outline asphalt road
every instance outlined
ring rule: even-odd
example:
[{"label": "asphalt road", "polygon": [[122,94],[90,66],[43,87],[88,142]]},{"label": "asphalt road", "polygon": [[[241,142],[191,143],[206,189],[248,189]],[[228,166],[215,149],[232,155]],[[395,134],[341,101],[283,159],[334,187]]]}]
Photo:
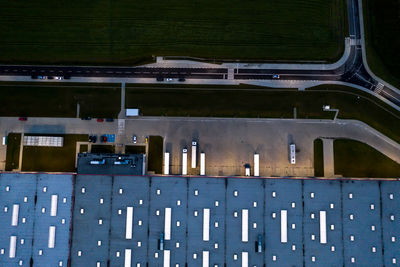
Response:
[{"label": "asphalt road", "polygon": [[[280,80],[330,81],[341,81],[358,85],[370,90],[374,91],[400,107],[400,94],[381,84],[370,76],[363,65],[361,43],[359,8],[357,0],[348,0],[349,30],[350,37],[353,41],[350,54],[347,61],[341,66],[336,69],[330,70],[312,70],[302,69],[294,70],[272,69],[245,69],[243,68],[235,69],[234,79],[249,80],[272,80],[274,74],[278,74]],[[180,78],[203,79],[228,79],[228,69],[223,67],[219,68],[164,68],[142,67],[115,67],[111,66],[107,67],[83,66],[66,66],[0,65],[0,75],[33,76],[62,76],[85,77],[114,77],[137,78]]]}]

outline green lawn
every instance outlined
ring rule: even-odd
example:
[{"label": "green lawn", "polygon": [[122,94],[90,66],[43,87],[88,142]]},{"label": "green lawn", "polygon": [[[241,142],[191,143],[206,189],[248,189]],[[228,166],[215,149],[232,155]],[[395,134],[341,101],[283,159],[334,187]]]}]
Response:
[{"label": "green lawn", "polygon": [[315,87],[305,91],[298,91],[279,89],[250,88],[246,91],[244,86],[230,90],[226,89],[222,90],[220,88],[215,90],[208,88],[194,90],[190,88],[186,90],[182,88],[169,89],[161,87],[157,89],[153,84],[151,88],[134,87],[127,87],[126,94],[126,107],[138,107],[144,116],[171,116],[240,117],[293,118],[293,108],[297,107],[297,118],[333,118],[334,112],[322,112],[322,106],[329,103],[332,108],[340,108],[339,118],[360,120],[368,124],[400,143],[400,133],[398,129],[400,122],[400,113],[375,97],[361,91],[349,87],[334,85],[327,85]]},{"label": "green lawn", "polygon": [[14,169],[18,169],[19,165],[20,146],[21,142],[21,134],[19,133],[9,133],[7,139],[6,164],[5,169],[7,171],[11,171]]},{"label": "green lawn", "polygon": [[377,178],[400,177],[400,165],[373,148],[363,143],[353,140],[339,139],[334,141],[334,156],[335,174],[344,176],[345,177],[370,177]]},{"label": "green lawn", "polygon": [[68,134],[66,135],[53,135],[56,136],[64,136],[64,143],[63,147],[50,147],[28,146],[24,146],[23,150],[22,167],[22,171],[35,171],[58,172],[74,172],[75,169],[76,142],[81,141],[88,141],[88,135],[82,134]]},{"label": "green lawn", "polygon": [[81,146],[80,144],[79,152],[81,153],[88,152],[88,145],[86,144],[82,144]]},{"label": "green lawn", "polygon": [[151,136],[149,137],[148,158],[148,171],[153,171],[157,174],[161,174],[162,172],[163,160],[163,137],[159,136]]},{"label": "green lawn", "polygon": [[125,147],[125,154],[145,154],[146,152],[146,146],[136,145],[128,145],[126,146]]},{"label": "green lawn", "polygon": [[321,139],[315,139],[314,142],[314,176],[319,177],[323,177],[324,175],[324,167],[323,148],[323,143]]},{"label": "green lawn", "polygon": [[80,117],[86,116],[97,117],[117,117],[120,110],[120,93],[121,89],[119,84],[91,84],[45,83],[20,83],[0,82],[0,116],[17,116],[40,117],[76,117],[77,107],[78,102],[80,105]]},{"label": "green lawn", "polygon": [[113,145],[92,145],[91,152],[92,153],[103,153],[107,154],[107,153],[111,154],[115,152],[115,146]]},{"label": "green lawn", "polygon": [[133,64],[150,60],[152,55],[183,56],[203,57],[213,59],[241,59],[256,60],[260,59],[277,60],[336,60],[342,55],[344,47],[344,38],[347,30],[345,0],[254,0],[250,1],[234,0],[202,0],[190,1],[172,0],[168,1],[158,0],[120,0],[110,1],[106,0],[90,1],[73,0],[62,2],[43,0],[39,2],[24,0],[14,1],[0,0],[0,59],[1,63],[80,64]]},{"label": "green lawn", "polygon": [[363,0],[366,43],[368,64],[372,71],[378,76],[398,88],[400,88],[400,56],[399,52],[400,42],[400,1],[396,0]]}]

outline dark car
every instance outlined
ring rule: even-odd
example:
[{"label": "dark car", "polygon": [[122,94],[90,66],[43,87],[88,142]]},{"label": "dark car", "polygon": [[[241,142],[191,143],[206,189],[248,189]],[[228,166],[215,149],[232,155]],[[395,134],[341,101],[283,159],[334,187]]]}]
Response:
[{"label": "dark car", "polygon": [[90,135],[89,138],[89,142],[94,143],[96,143],[97,139],[97,136],[93,135]]},{"label": "dark car", "polygon": [[106,118],[106,122],[113,122],[115,120],[112,118]]},{"label": "dark car", "polygon": [[157,79],[156,80],[160,82],[164,81],[164,78],[162,77],[157,77]]},{"label": "dark car", "polygon": [[185,78],[179,78],[178,81],[180,82],[184,82],[185,80]]},{"label": "dark car", "polygon": [[55,78],[53,76],[49,76],[48,75],[47,79],[51,80]]},{"label": "dark car", "polygon": [[81,120],[91,120],[92,118],[88,116],[89,117],[82,117]]},{"label": "dark car", "polygon": [[100,140],[101,140],[102,143],[107,143],[107,136],[106,135],[102,135]]},{"label": "dark car", "polygon": [[64,79],[71,79],[71,76],[64,76]]},{"label": "dark car", "polygon": [[22,121],[27,121],[27,117],[19,117],[19,119],[17,120]]},{"label": "dark car", "polygon": [[38,76],[36,75],[31,75],[31,78],[34,79],[38,79]]}]

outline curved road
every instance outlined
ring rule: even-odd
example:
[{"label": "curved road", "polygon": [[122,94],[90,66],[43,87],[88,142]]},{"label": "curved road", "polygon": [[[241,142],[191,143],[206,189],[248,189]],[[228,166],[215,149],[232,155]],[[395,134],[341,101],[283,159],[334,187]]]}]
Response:
[{"label": "curved road", "polygon": [[[234,79],[249,80],[272,80],[274,74],[279,74],[281,80],[297,80],[340,81],[354,84],[373,91],[400,107],[400,94],[397,92],[380,83],[369,75],[363,63],[361,42],[359,8],[357,0],[348,0],[349,28],[351,43],[351,53],[344,65],[332,70],[312,70],[302,69],[294,70],[272,69],[251,69],[241,68],[235,69]],[[156,78],[160,77],[177,78],[212,79],[228,79],[228,68],[164,68],[142,67],[105,67],[83,66],[54,66],[0,65],[0,75],[21,76],[41,75],[48,76],[100,77],[118,77],[141,78]]]}]

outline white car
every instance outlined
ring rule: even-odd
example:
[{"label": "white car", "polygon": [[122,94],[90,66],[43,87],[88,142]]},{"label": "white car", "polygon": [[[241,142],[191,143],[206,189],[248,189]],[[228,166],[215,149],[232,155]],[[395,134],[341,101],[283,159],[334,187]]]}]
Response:
[{"label": "white car", "polygon": [[166,78],[167,83],[168,82],[172,82],[173,80],[173,78]]},{"label": "white car", "polygon": [[61,76],[55,76],[55,78],[54,76],[55,80],[63,80],[63,77]]},{"label": "white car", "polygon": [[183,151],[183,153],[187,153],[187,148],[184,148]]}]

